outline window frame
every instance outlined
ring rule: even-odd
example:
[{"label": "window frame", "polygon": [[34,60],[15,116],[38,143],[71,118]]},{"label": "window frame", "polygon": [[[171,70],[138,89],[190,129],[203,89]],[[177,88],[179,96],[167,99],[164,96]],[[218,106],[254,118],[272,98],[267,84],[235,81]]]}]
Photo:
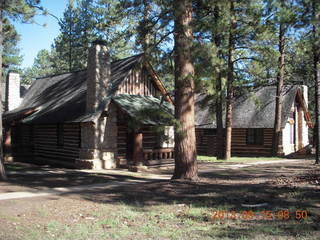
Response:
[{"label": "window frame", "polygon": [[246,145],[250,145],[263,146],[264,144],[264,129],[262,128],[247,128],[246,133]]},{"label": "window frame", "polygon": [[63,147],[64,145],[64,125],[62,123],[58,123],[57,126],[57,146],[59,147]]}]

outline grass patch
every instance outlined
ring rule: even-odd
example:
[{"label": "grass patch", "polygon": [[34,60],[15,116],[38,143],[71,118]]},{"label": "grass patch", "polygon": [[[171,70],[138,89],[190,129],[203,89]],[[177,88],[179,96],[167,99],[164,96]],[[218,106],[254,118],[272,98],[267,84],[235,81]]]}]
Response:
[{"label": "grass patch", "polygon": [[[78,218],[70,218],[67,211],[63,213],[63,217],[59,218],[53,214],[45,217],[40,215],[34,216],[36,220],[26,226],[22,219],[14,221],[20,226],[13,231],[7,232],[13,235],[6,235],[2,238],[0,233],[0,239],[19,239],[14,237],[22,236],[22,239],[35,240],[45,239],[50,240],[83,240],[90,239],[94,240],[103,239],[199,239],[288,239],[318,239],[320,232],[315,219],[310,218],[305,221],[288,220],[287,222],[275,220],[269,221],[253,220],[249,221],[241,219],[231,220],[232,219],[214,220],[212,217],[212,206],[206,206],[198,202],[194,204],[182,204],[178,202],[175,204],[162,204],[138,207],[129,204],[119,203],[95,204],[94,206],[96,213],[92,215],[92,209],[88,209],[87,213],[84,209],[79,209],[83,214],[84,217]],[[224,209],[228,210],[232,209],[223,203],[213,207],[216,209]],[[83,202],[83,206],[87,206],[93,203],[89,202]],[[0,226],[0,232],[5,228]],[[89,219],[85,216],[91,216]]]},{"label": "grass patch", "polygon": [[26,170],[26,167],[18,165],[9,164],[5,164],[5,169],[8,171],[21,171]]},{"label": "grass patch", "polygon": [[197,158],[197,160],[207,162],[228,163],[245,163],[254,162],[265,161],[269,161],[282,160],[282,158],[274,157],[233,157],[229,160],[228,161],[224,160],[217,160],[217,158],[212,156],[206,156],[198,155]]}]

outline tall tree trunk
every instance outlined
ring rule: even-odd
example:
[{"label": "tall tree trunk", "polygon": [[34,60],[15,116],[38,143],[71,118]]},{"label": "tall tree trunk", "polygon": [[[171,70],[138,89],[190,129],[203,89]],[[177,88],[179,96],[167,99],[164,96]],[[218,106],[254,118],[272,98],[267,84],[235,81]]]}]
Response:
[{"label": "tall tree trunk", "polygon": [[2,102],[2,93],[3,95],[2,88],[2,83],[3,81],[2,76],[3,78],[2,69],[2,61],[3,35],[3,25],[2,21],[3,7],[3,1],[1,1],[0,12],[0,56],[0,177],[2,180],[6,180],[7,178],[4,166],[3,149],[3,140],[2,131],[3,133],[2,124],[2,113],[3,109]]},{"label": "tall tree trunk", "polygon": [[234,61],[235,41],[236,19],[235,20],[234,4],[233,0],[231,0],[230,3],[230,24],[229,35],[228,58],[228,67],[227,82],[227,86],[226,119],[226,128],[225,151],[225,160],[229,160],[231,158],[232,130],[232,108],[233,96],[234,66]]},{"label": "tall tree trunk", "polygon": [[175,58],[175,117],[179,124],[175,131],[175,169],[172,179],[183,179],[196,180],[198,177],[197,170],[195,130],[194,107],[194,68],[191,57],[191,50],[193,42],[193,33],[191,24],[192,18],[192,0],[174,0],[175,32],[174,36],[175,44],[174,48]]},{"label": "tall tree trunk", "polygon": [[318,7],[317,2],[316,0],[313,0],[312,4],[313,12],[313,17],[314,21],[313,26],[313,44],[314,64],[313,62],[314,67],[314,71],[315,93],[315,126],[314,130],[315,132],[315,136],[316,158],[315,163],[318,164],[320,163],[320,129],[319,125],[320,121],[320,71],[320,63],[319,61],[320,57],[319,42],[320,44],[319,37],[319,33],[320,15],[319,11],[316,10],[320,7]]},{"label": "tall tree trunk", "polygon": [[284,24],[280,22],[279,29],[279,44],[278,42],[280,56],[279,57],[279,62],[277,78],[276,100],[275,119],[273,133],[273,156],[281,155],[282,153],[282,128],[281,124],[282,120],[282,113],[283,91],[284,80],[285,68],[285,35]]},{"label": "tall tree trunk", "polygon": [[150,33],[150,20],[149,20],[151,8],[149,0],[143,0],[143,7],[144,5],[143,14],[143,24],[142,41],[142,45],[143,51],[147,57],[150,53],[150,40],[151,42]]},{"label": "tall tree trunk", "polygon": [[[221,62],[220,62],[222,58],[221,39],[221,34],[215,29],[213,35],[214,33],[214,42],[218,50],[217,52],[217,56],[216,56],[219,62],[215,67],[216,68],[215,72],[217,73],[216,82],[216,91],[217,93],[215,105],[216,113],[215,111],[216,119],[216,126],[217,130],[216,141],[216,153],[217,159],[224,159],[224,141],[223,120],[223,105],[222,107],[223,101],[222,83]],[[215,22],[217,25],[220,21],[220,11],[219,6],[215,6],[214,11],[214,16]]]},{"label": "tall tree trunk", "polygon": [[315,88],[315,125],[314,129],[315,133],[315,140],[316,156],[315,163],[318,164],[320,163],[320,159],[319,161],[320,155],[320,129],[319,125],[320,121],[320,91],[319,93],[320,87],[320,66],[318,58],[316,59],[314,59],[314,68]]},{"label": "tall tree trunk", "polygon": [[68,55],[69,59],[69,72],[72,72],[72,41],[71,37],[72,33],[71,34],[72,28],[71,30],[71,25],[69,22],[69,57]]}]

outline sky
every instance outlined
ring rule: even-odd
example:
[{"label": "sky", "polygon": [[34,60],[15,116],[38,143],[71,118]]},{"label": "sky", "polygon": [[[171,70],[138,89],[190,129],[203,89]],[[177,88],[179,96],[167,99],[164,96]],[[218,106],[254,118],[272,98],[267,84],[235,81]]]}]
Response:
[{"label": "sky", "polygon": [[[17,31],[21,36],[21,40],[19,44],[19,48],[21,49],[21,53],[23,57],[23,61],[22,66],[23,68],[32,66],[33,61],[40,49],[50,49],[51,45],[53,42],[54,38],[58,36],[59,32],[59,26],[57,20],[51,16],[47,16],[37,16],[33,19],[38,23],[36,24],[28,24],[14,23]],[[61,19],[65,8],[69,0],[42,0],[41,5],[45,8],[51,13]],[[46,26],[41,26],[46,23]]]}]

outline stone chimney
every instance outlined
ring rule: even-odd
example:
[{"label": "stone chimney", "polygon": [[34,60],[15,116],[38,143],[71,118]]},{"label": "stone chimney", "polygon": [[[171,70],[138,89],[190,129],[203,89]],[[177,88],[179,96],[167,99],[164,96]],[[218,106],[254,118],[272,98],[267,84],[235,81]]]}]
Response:
[{"label": "stone chimney", "polygon": [[[109,106],[107,116],[102,114],[100,117],[92,122],[85,122],[81,124],[81,147],[79,155],[79,159],[76,160],[76,165],[82,168],[99,169],[106,168],[112,168],[116,167],[116,163],[115,158],[117,142],[117,127],[116,110]],[[111,71],[111,66],[108,50],[103,41],[94,41],[89,51],[87,69],[87,83],[86,110],[88,114],[96,112],[102,104],[106,105],[104,101],[108,95],[108,87]]]},{"label": "stone chimney", "polygon": [[97,40],[93,42],[91,47],[89,50],[87,68],[87,100],[86,109],[88,113],[96,111],[99,107],[102,101],[107,95],[109,79],[110,79],[111,66],[109,53],[107,48],[105,42]]},{"label": "stone chimney", "polygon": [[10,72],[9,72],[7,76],[6,85],[6,90],[5,109],[6,111],[10,110],[9,111],[16,108],[20,105],[22,98],[21,100],[20,93],[20,76],[18,73]]}]

